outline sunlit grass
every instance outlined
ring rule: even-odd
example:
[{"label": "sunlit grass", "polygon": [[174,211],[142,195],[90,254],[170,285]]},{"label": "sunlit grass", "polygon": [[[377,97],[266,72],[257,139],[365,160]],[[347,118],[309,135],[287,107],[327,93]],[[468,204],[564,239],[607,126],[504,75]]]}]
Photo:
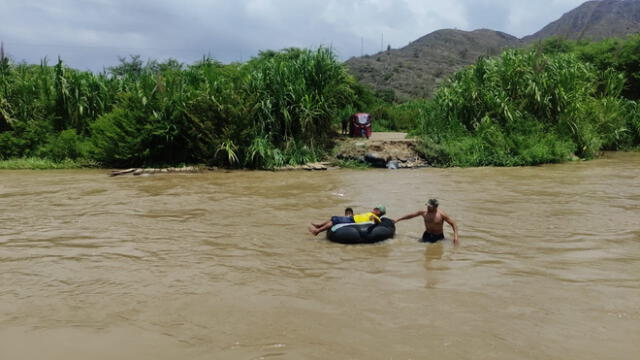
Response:
[{"label": "sunlit grass", "polygon": [[77,160],[67,159],[59,161],[50,160],[45,158],[28,157],[26,158],[19,158],[4,160],[0,160],[0,170],[46,170],[69,169],[91,168],[98,167],[97,163],[85,160]]}]

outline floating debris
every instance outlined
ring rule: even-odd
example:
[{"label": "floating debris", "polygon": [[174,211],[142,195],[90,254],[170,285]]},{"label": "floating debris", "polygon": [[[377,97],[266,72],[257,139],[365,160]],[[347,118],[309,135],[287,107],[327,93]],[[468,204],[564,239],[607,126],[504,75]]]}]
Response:
[{"label": "floating debris", "polygon": [[158,168],[133,168],[121,170],[116,170],[112,171],[109,175],[111,177],[126,175],[131,174],[134,176],[150,175],[157,174],[180,173],[199,173],[207,171],[214,171],[218,169],[214,167],[210,167],[188,166],[190,167],[186,167]]}]

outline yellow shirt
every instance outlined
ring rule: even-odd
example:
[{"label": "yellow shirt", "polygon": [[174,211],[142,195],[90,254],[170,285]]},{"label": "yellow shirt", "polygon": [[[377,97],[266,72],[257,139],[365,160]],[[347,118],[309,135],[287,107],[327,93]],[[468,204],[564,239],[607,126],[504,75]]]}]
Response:
[{"label": "yellow shirt", "polygon": [[361,223],[372,222],[372,221],[377,223],[381,222],[380,218],[370,211],[369,213],[361,214],[357,214],[353,216],[355,223]]}]

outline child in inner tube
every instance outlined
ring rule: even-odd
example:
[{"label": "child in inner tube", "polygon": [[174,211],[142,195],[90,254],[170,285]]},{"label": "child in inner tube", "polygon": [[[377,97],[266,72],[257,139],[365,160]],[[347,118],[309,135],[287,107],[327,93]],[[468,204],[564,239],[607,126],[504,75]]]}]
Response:
[{"label": "child in inner tube", "polygon": [[352,208],[345,208],[345,216],[333,216],[330,220],[320,224],[316,224],[312,223],[308,230],[315,236],[324,231],[331,229],[335,225],[341,224],[362,223],[373,222],[378,225],[381,221],[380,217],[386,214],[386,209],[384,205],[377,205],[372,211],[367,213],[354,215]]}]

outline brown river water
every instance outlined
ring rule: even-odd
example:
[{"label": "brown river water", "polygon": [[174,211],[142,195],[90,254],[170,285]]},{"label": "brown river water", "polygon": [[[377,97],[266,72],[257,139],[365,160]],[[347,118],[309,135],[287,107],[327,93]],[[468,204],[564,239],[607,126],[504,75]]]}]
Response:
[{"label": "brown river water", "polygon": [[[438,169],[305,172],[232,172],[108,178],[105,171],[0,171],[0,359],[499,359],[637,359],[640,352],[640,154],[612,153],[596,161],[523,168]],[[383,202],[393,218],[419,209],[429,197],[439,197],[443,208],[460,224],[461,246],[453,247],[450,240],[436,245],[418,243],[423,226],[418,218],[399,224],[397,238],[379,245],[343,246],[312,236],[305,231],[310,221],[321,221],[351,205],[359,212]]]}]

